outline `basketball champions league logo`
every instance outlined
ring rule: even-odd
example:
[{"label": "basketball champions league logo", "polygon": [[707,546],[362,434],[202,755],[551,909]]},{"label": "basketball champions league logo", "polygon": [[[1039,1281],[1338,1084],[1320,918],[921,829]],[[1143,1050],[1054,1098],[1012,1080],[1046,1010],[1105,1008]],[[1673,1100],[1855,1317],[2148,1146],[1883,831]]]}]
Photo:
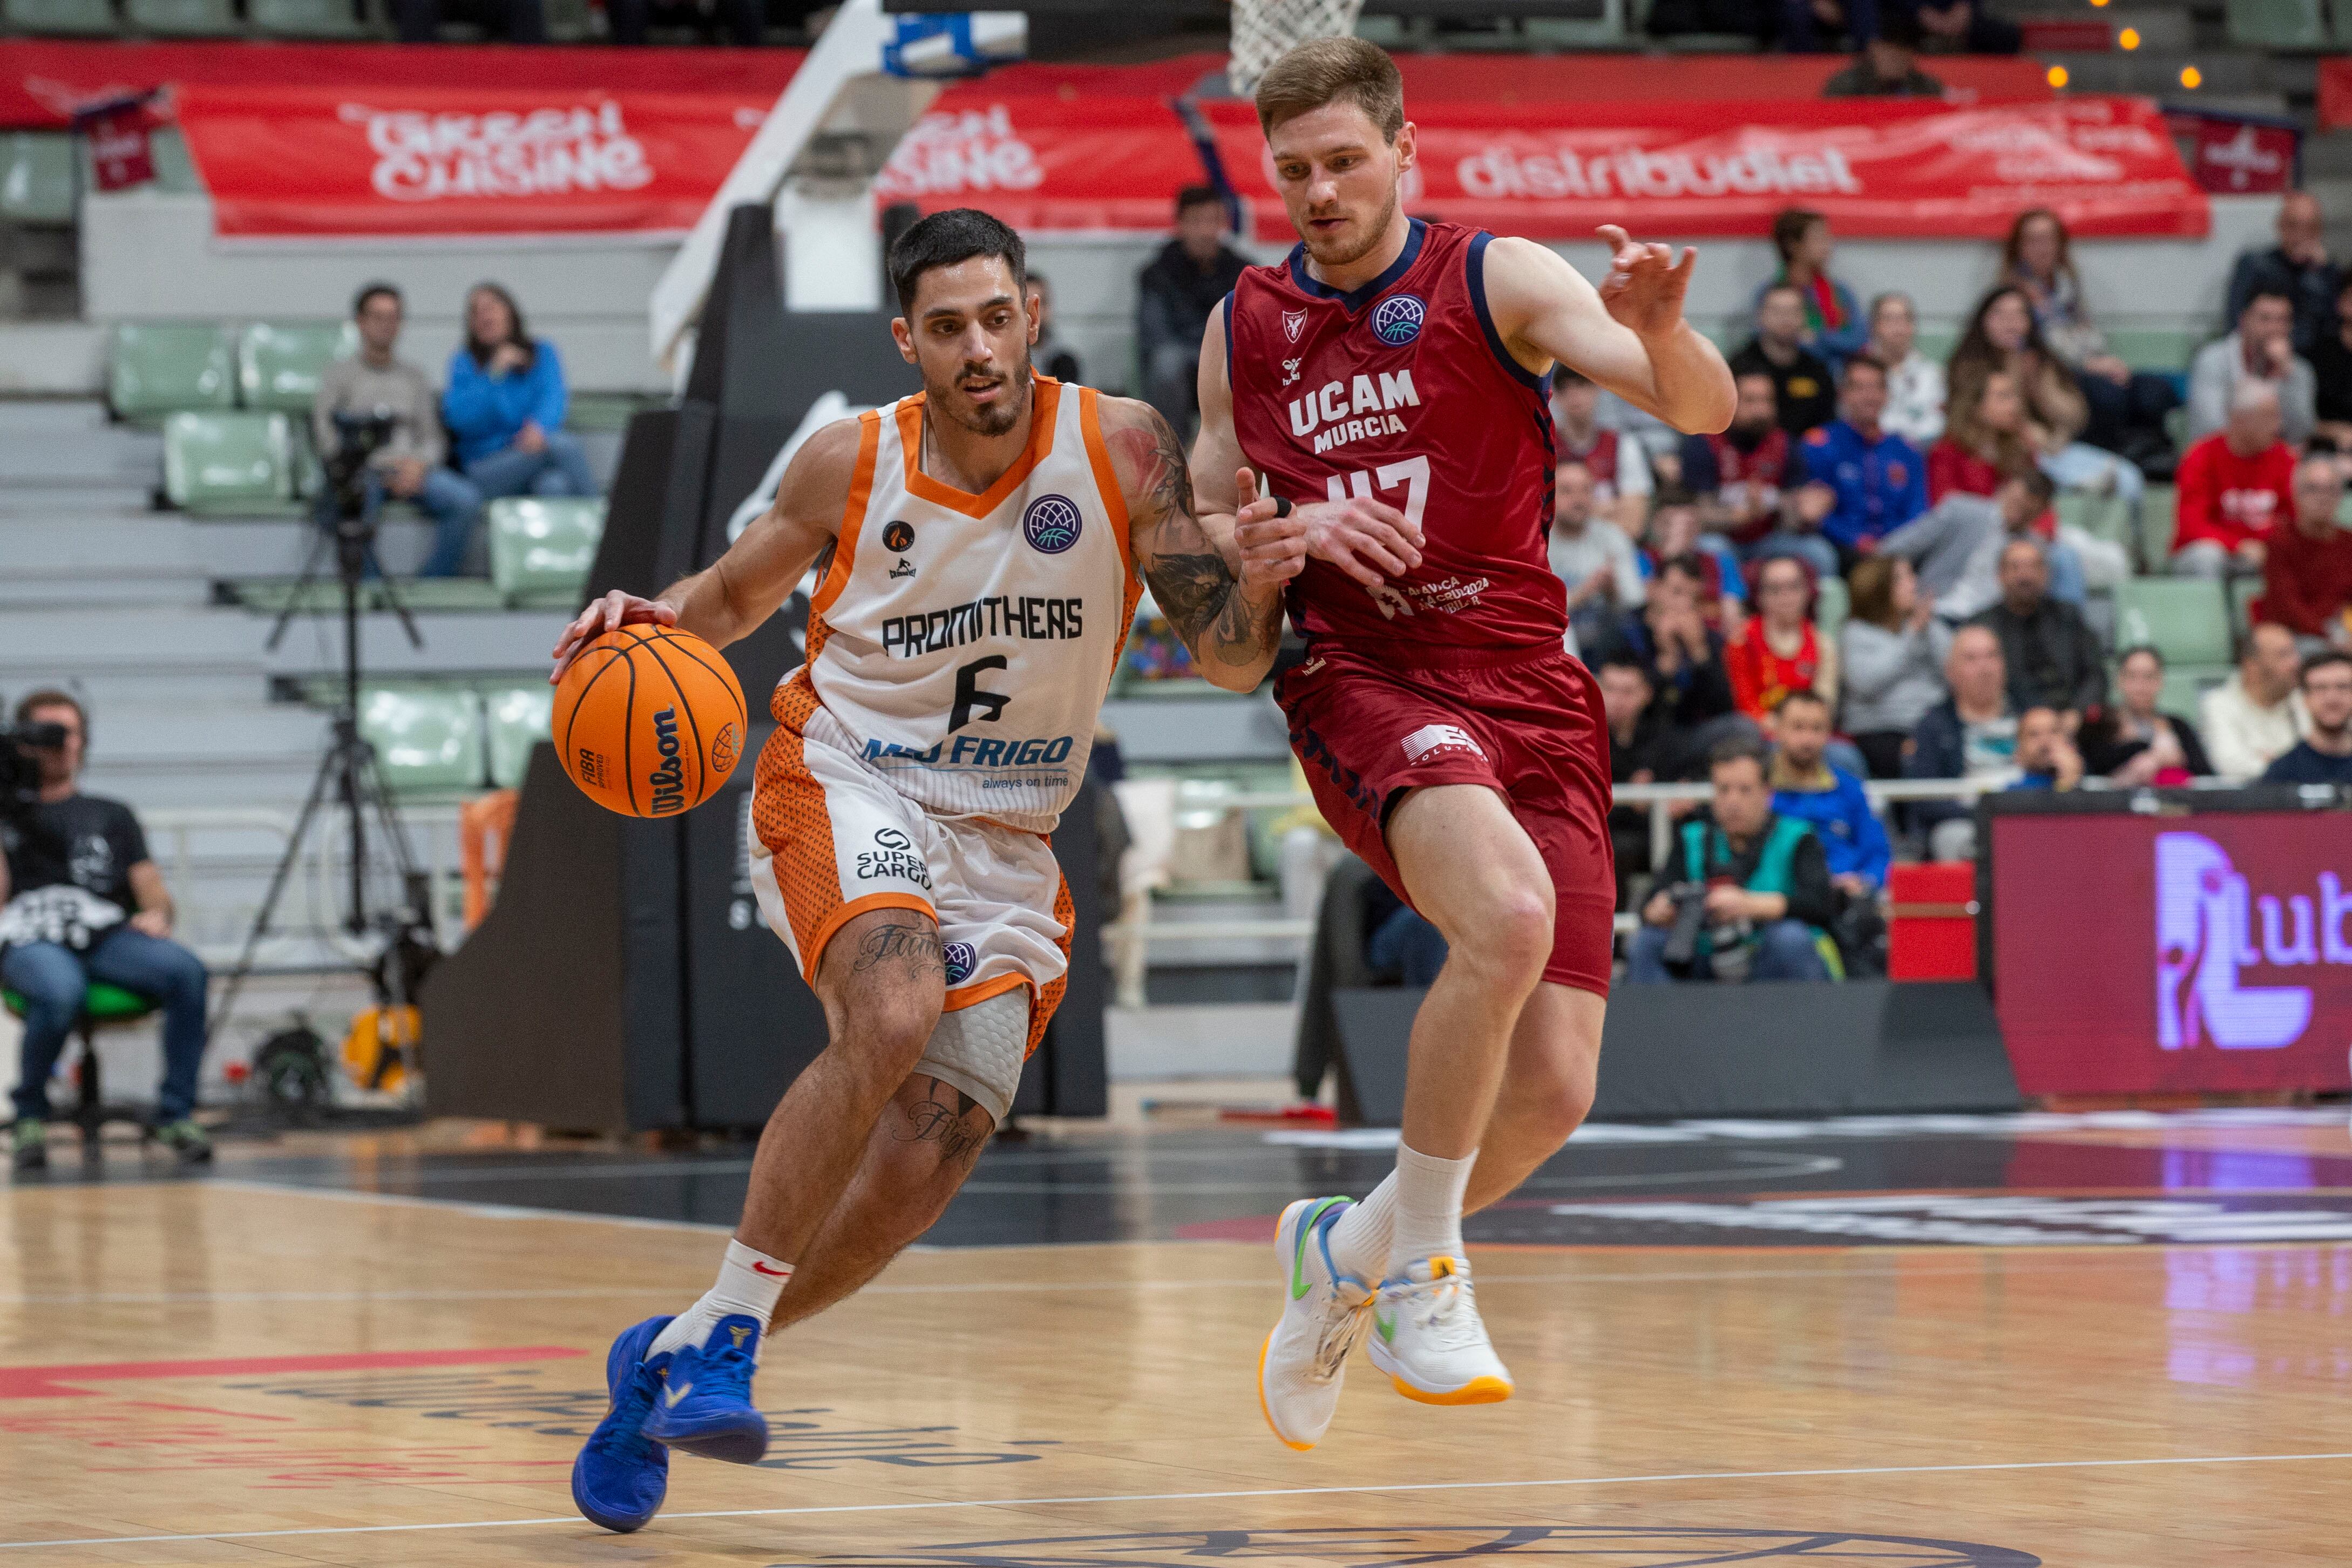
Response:
[{"label": "basketball champions league logo", "polygon": [[[2316,903],[2310,894],[2252,897],[2246,877],[2237,872],[2227,851],[2202,833],[2179,831],[2158,834],[2155,841],[2158,1040],[2163,1051],[2181,1051],[2207,1044],[2228,1051],[2277,1050],[2294,1044],[2309,1026],[2314,1010],[2314,989],[2299,986],[2251,987],[2241,984],[2241,968],[2265,964],[2277,968],[2305,967],[2329,964],[2352,964],[2352,946],[2344,940],[2344,922],[2352,904],[2334,873],[2318,873]],[[2252,940],[2258,910],[2262,945]]]}]

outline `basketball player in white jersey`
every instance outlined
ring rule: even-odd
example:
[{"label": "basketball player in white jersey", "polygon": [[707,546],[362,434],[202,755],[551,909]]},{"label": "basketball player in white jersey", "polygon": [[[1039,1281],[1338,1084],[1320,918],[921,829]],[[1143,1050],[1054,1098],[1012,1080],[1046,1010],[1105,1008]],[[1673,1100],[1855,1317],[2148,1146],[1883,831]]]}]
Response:
[{"label": "basketball player in white jersey", "polygon": [[749,1396],[761,1338],[856,1291],[936,1220],[1010,1107],[1021,1071],[1063,991],[1069,960],[1071,905],[1045,835],[1083,783],[1096,722],[1139,596],[1139,573],[1210,681],[1237,692],[1255,688],[1278,647],[1282,585],[1305,561],[1302,530],[1240,473],[1237,503],[1217,517],[1197,515],[1182,443],[1150,405],[1034,376],[1028,353],[1038,329],[1019,236],[986,214],[961,208],[922,219],[892,246],[889,266],[902,314],[891,329],[925,392],[814,434],[785,469],[773,507],[716,563],[650,601],[614,591],[586,609],[556,645],[557,674],[598,633],[629,622],[677,625],[722,646],[754,630],[818,564],[804,663],[780,685],[771,706],[779,726],[758,762],[751,871],[768,924],[786,943],[827,1010],[829,1046],[793,1082],[761,1138],[742,1217],[711,1291],[680,1314],[647,1319],[616,1339],[606,1367],[613,1406],[575,1461],[572,1493],[586,1518],[618,1531],[646,1524],[665,1497],[669,1448],[746,1464],[763,1456],[768,1428]]}]

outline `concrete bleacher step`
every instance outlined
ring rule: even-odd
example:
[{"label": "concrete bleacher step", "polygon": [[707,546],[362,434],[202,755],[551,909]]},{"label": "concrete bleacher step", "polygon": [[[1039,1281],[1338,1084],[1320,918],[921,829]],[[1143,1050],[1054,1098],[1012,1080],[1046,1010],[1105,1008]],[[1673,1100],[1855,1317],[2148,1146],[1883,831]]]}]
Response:
[{"label": "concrete bleacher step", "polygon": [[54,520],[61,516],[113,515],[152,511],[158,485],[23,483],[0,487],[0,520],[26,519]]},{"label": "concrete bleacher step", "polygon": [[[564,612],[449,613],[419,612],[415,617],[425,646],[412,649],[394,614],[383,612],[362,616],[362,663],[371,676],[388,677],[467,673],[545,673],[551,647],[571,617]],[[340,673],[342,657],[339,625],[330,617],[299,618],[275,654],[263,656],[264,665],[272,675],[300,677]],[[268,617],[247,616],[257,656],[260,638],[270,622]]]},{"label": "concrete bleacher step", "polygon": [[139,669],[179,667],[226,670],[258,668],[261,630],[245,625],[243,617],[220,615],[201,609],[95,608],[40,607],[0,618],[0,680],[10,679],[21,666]]}]

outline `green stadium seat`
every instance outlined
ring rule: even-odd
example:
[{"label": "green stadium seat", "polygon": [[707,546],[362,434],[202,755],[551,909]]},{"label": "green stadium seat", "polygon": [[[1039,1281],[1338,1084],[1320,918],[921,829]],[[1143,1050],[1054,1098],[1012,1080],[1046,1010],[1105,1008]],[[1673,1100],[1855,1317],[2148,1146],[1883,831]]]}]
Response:
[{"label": "green stadium seat", "polygon": [[587,0],[545,0],[544,15],[547,36],[551,43],[578,43],[591,40],[594,36],[592,9]]},{"label": "green stadium seat", "polygon": [[119,26],[110,0],[0,0],[0,26],[10,32],[41,35],[105,37],[118,33]]},{"label": "green stadium seat", "polygon": [[488,508],[491,580],[511,604],[541,608],[574,608],[579,602],[603,533],[606,504],[603,499],[510,497],[492,501]]},{"label": "green stadium seat", "polygon": [[2233,47],[2260,49],[2317,50],[2329,43],[2320,0],[2228,0],[2225,8],[2228,38]]},{"label": "green stadium seat", "polygon": [[1915,338],[1915,349],[1925,357],[1940,364],[1947,363],[1962,332],[1957,326],[1934,327],[1923,324],[1917,328]]},{"label": "green stadium seat", "polygon": [[473,790],[482,787],[485,763],[482,706],[477,692],[460,688],[384,684],[362,691],[358,721],[362,734],[375,748],[380,772],[394,793]]},{"label": "green stadium seat", "polygon": [[2168,666],[2184,669],[2226,666],[2235,659],[2229,606],[2220,582],[2193,579],[2137,578],[2121,584],[2116,591],[2116,645],[2120,648],[2150,643],[2163,653]]},{"label": "green stadium seat", "polygon": [[521,784],[534,745],[551,737],[553,689],[542,680],[530,685],[484,690],[482,695],[488,721],[488,758],[491,783],[498,788],[517,788]]},{"label": "green stadium seat", "polygon": [[17,131],[0,136],[0,217],[20,225],[62,226],[74,223],[76,193],[72,138],[68,133]]},{"label": "green stadium seat", "polygon": [[255,32],[263,36],[308,38],[351,38],[373,37],[379,31],[350,0],[247,0],[247,18]]},{"label": "green stadium seat", "polygon": [[2143,572],[2160,573],[2169,557],[2177,525],[2177,490],[2172,485],[2150,485],[2147,488],[2141,507],[2138,569]]},{"label": "green stadium seat", "polygon": [[179,410],[228,410],[235,402],[234,350],[230,335],[216,324],[182,323],[121,323],[114,328],[110,369],[109,402],[118,418],[150,423]]},{"label": "green stadium seat", "polygon": [[241,30],[230,0],[124,0],[125,19],[134,31],[163,36],[194,37],[236,37]]},{"label": "green stadium seat", "polygon": [[239,400],[245,407],[307,415],[314,402],[320,375],[330,362],[356,351],[356,335],[350,323],[315,322],[278,323],[255,322],[245,329],[237,342],[236,362]]},{"label": "green stadium seat", "polygon": [[2158,706],[2159,711],[2176,715],[2195,723],[2199,720],[2202,694],[2225,679],[2228,672],[2208,669],[2177,670],[2168,666]]},{"label": "green stadium seat", "polygon": [[2128,504],[2119,496],[2061,490],[2053,502],[2060,524],[2079,528],[2093,537],[2130,547],[2132,520]]},{"label": "green stadium seat", "polygon": [[163,423],[165,492],[173,505],[193,513],[272,515],[294,510],[292,442],[289,420],[282,413],[204,413],[185,411],[171,414]]},{"label": "green stadium seat", "polygon": [[1824,578],[1818,584],[1814,615],[1819,641],[1834,645],[1850,613],[1850,597],[1846,582],[1842,578]]},{"label": "green stadium seat", "polygon": [[2211,336],[2202,328],[2113,328],[2105,332],[2109,350],[2137,370],[2170,373],[2187,371],[2198,349]]}]

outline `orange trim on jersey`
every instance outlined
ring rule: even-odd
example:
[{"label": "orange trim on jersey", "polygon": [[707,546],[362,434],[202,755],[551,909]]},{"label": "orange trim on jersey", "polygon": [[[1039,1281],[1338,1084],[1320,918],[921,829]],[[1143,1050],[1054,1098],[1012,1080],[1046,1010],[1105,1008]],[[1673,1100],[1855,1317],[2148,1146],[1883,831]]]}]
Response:
[{"label": "orange trim on jersey", "polygon": [[926,394],[915,394],[899,402],[896,413],[900,437],[905,486],[910,495],[975,518],[986,518],[1025,482],[1033,469],[1053,451],[1061,383],[1048,377],[1035,377],[1033,385],[1031,441],[1027,449],[983,494],[977,496],[946,484],[921,472],[919,460],[922,441],[922,411]]},{"label": "orange trim on jersey", "polygon": [[1108,454],[1099,418],[1099,394],[1094,388],[1080,388],[1080,426],[1100,500],[1107,511],[1128,577],[1133,578],[1134,565],[1129,532],[1131,524],[1126,500]]},{"label": "orange trim on jersey", "polygon": [[1056,943],[1066,960],[1065,973],[1038,989],[1033,1008],[1030,1031],[1024,1059],[1035,1052],[1067,988],[1067,964],[1072,953],[1075,922],[1075,907],[1065,875],[1059,882],[1054,912],[1055,920],[1063,926],[1063,933]]},{"label": "orange trim on jersey", "polygon": [[878,892],[843,903],[818,924],[814,938],[803,949],[803,978],[814,987],[818,968],[827,944],[847,922],[863,914],[883,908],[903,908],[921,913],[936,921],[936,912],[929,902],[913,894],[896,892]]},{"label": "orange trim on jersey", "polygon": [[[841,525],[827,573],[811,601],[812,618],[831,606],[846,586],[853,566],[857,539],[871,495],[874,476],[877,463],[881,424],[880,410],[873,410],[859,415],[860,434],[859,448],[843,512]],[[810,648],[810,657],[814,658],[815,648]]]},{"label": "orange trim on jersey", "polygon": [[1031,987],[1032,983],[1028,977],[1018,973],[1007,973],[961,988],[949,989],[946,993],[942,1012],[952,1012],[965,1009],[1017,988]]}]

